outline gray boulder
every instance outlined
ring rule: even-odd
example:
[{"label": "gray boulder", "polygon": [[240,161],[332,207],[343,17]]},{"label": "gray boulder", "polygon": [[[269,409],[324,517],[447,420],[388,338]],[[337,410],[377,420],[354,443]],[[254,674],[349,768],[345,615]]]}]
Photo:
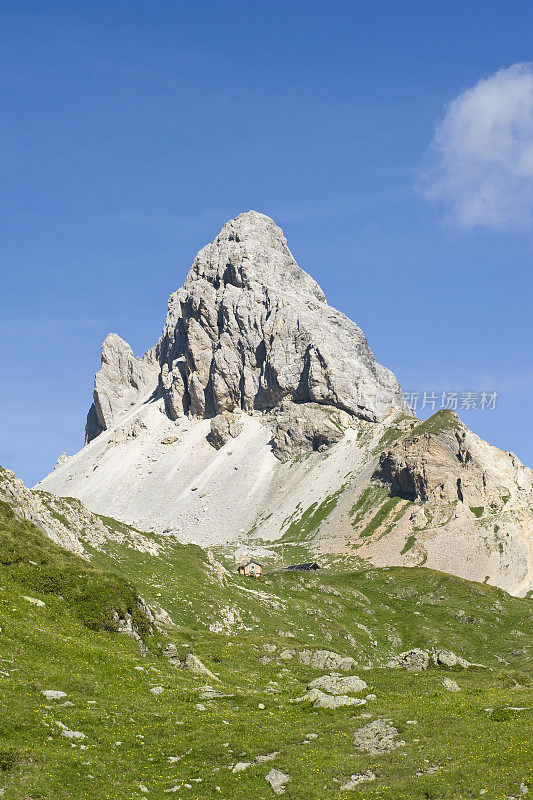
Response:
[{"label": "gray boulder", "polygon": [[325,650],[318,650],[314,651],[308,650],[303,650],[298,652],[298,659],[301,663],[320,670],[336,670],[340,669],[344,671],[350,671],[358,664],[353,658],[344,656],[334,652]]},{"label": "gray boulder", "polygon": [[465,668],[470,667],[470,662],[458,656],[451,651],[445,650],[435,650],[432,656],[433,661],[436,666],[443,666],[451,668],[457,666]]},{"label": "gray boulder", "polygon": [[430,657],[431,655],[429,651],[416,648],[402,653],[401,653],[387,662],[386,667],[391,668],[402,668],[410,670],[424,670],[428,668],[430,664]]},{"label": "gray boulder", "polygon": [[243,431],[243,425],[242,421],[237,414],[227,412],[223,412],[212,419],[210,431],[207,436],[207,441],[217,450],[223,447],[230,439],[235,438]]},{"label": "gray boulder", "polygon": [[274,768],[272,768],[266,776],[266,780],[270,785],[275,794],[279,795],[285,792],[285,784],[290,780],[290,776]]},{"label": "gray boulder", "polygon": [[317,688],[333,695],[340,695],[348,693],[358,693],[367,688],[367,685],[365,681],[356,676],[341,677],[330,675],[326,675],[315,679],[306,687],[309,689]]},{"label": "gray boulder", "polygon": [[41,694],[48,700],[59,700],[68,696],[65,692],[57,690],[41,690]]},{"label": "gray boulder", "polygon": [[379,719],[371,722],[356,731],[354,738],[354,742],[357,749],[367,752],[373,755],[379,755],[405,745],[405,742],[396,738],[399,734],[398,730],[390,723],[390,720]]}]

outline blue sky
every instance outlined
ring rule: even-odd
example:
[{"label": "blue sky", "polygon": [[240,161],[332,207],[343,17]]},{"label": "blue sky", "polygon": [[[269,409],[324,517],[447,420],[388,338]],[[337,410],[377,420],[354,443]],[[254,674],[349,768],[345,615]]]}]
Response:
[{"label": "blue sky", "polygon": [[[407,391],[498,391],[496,410],[459,413],[476,433],[533,466],[531,280],[533,226],[528,152],[522,157],[522,142],[530,135],[529,73],[498,72],[533,59],[531,2],[2,2],[0,73],[4,113],[1,122],[0,461],[32,485],[52,468],[59,453],[79,450],[101,343],[110,330],[123,336],[139,354],[157,341],[166,313],[167,295],[181,285],[197,250],[215,237],[224,222],[251,207],[272,216],[283,229],[296,259],[322,286],[330,302],[361,325],[378,360],[393,370]],[[479,107],[508,115],[512,137],[521,137],[517,147],[523,169],[517,178],[515,139],[507,161],[492,153],[492,118],[485,125]],[[488,198],[480,210],[471,199]],[[511,110],[506,100],[518,85]]]}]

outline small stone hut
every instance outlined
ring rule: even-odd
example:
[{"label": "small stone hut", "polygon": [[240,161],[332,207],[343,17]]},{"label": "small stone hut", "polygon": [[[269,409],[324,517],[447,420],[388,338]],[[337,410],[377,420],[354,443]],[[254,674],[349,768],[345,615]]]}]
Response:
[{"label": "small stone hut", "polygon": [[238,573],[246,576],[257,577],[262,574],[262,566],[260,563],[253,560],[251,560],[245,564],[238,567]]}]

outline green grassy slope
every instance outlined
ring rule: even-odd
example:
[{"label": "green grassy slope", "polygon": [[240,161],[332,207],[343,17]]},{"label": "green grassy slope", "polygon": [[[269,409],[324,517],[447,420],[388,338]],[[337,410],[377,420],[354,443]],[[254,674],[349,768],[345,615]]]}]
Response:
[{"label": "green grassy slope", "polygon": [[[449,800],[477,797],[521,797],[520,784],[533,786],[531,742],[533,729],[531,679],[531,600],[511,598],[502,591],[423,569],[350,569],[333,566],[316,574],[271,573],[256,581],[232,575],[226,585],[219,584],[199,548],[166,543],[160,559],[115,543],[93,554],[91,565],[59,549],[28,523],[21,523],[3,506],[0,518],[0,787],[6,800],[127,800],[140,797],[269,799],[275,796],[265,777],[273,767],[291,776],[284,794],[290,800],[438,798]],[[356,672],[377,697],[361,707],[326,710],[288,702],[302,695],[308,682],[322,673],[280,652],[322,648],[356,658]],[[137,642],[84,615],[87,602],[93,603],[95,586],[108,620],[110,587],[116,587],[119,612],[132,608],[138,594],[168,610],[174,623],[167,634],[145,635],[149,655],[142,657]],[[382,668],[389,655],[414,646],[427,647],[447,647],[487,668],[441,670],[434,667],[420,674]],[[391,719],[405,745],[378,756],[357,751],[353,732],[377,718]],[[221,681],[214,681],[172,667],[161,651],[172,640],[182,654],[192,650]],[[371,770],[376,778],[352,790],[340,789],[351,775]],[[40,693],[44,688],[65,691],[65,700],[49,701]],[[201,687],[208,683],[224,696],[202,700]],[[442,685],[443,676],[456,680],[462,691],[450,694]],[[277,751],[274,760],[255,764],[255,758]],[[69,738],[61,726],[84,734],[85,738]],[[236,762],[253,762],[242,772],[231,771]],[[45,606],[34,606],[24,595],[42,600]],[[42,578],[49,570],[55,579],[50,583]]]}]

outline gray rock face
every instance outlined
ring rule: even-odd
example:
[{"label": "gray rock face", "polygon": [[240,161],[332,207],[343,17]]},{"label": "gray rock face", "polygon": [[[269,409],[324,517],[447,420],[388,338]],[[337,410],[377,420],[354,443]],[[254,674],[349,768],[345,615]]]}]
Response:
[{"label": "gray rock face", "polygon": [[101,351],[102,361],[101,370],[95,375],[94,401],[87,418],[86,431],[86,442],[88,443],[122,416],[145,395],[156,388],[159,369],[152,350],[139,358],[134,357],[131,347],[116,334],[110,333],[103,342]]},{"label": "gray rock face", "polygon": [[296,264],[280,228],[265,215],[250,210],[227,223],[213,243],[203,248],[197,255],[184,286],[170,297],[167,321],[157,349],[161,370],[160,385],[169,415],[173,418],[186,414],[196,417],[204,417],[240,408],[248,412],[275,408],[285,399],[329,405],[369,420],[379,419],[390,406],[404,407],[400,387],[391,372],[377,364],[361,330],[341,313],[329,307],[318,284]]},{"label": "gray rock face", "polygon": [[[86,444],[99,435],[153,390],[164,397],[166,410],[171,419],[186,415],[200,419],[240,409],[246,412],[273,410],[284,400],[325,405],[368,420],[379,420],[392,407],[405,408],[400,387],[390,371],[377,364],[361,329],[342,314],[328,306],[321,288],[294,260],[282,232],[269,217],[251,210],[226,223],[213,243],[199,250],[183,287],[170,296],[164,331],[157,345],[138,359],[121,337],[111,332],[102,345],[102,367],[95,377],[94,400],[86,420]],[[279,456],[304,449],[317,449],[342,437],[342,427],[306,413],[300,425],[289,425],[286,413],[280,421],[276,439]],[[209,441],[217,448],[228,433],[227,421],[216,422]]]}]

